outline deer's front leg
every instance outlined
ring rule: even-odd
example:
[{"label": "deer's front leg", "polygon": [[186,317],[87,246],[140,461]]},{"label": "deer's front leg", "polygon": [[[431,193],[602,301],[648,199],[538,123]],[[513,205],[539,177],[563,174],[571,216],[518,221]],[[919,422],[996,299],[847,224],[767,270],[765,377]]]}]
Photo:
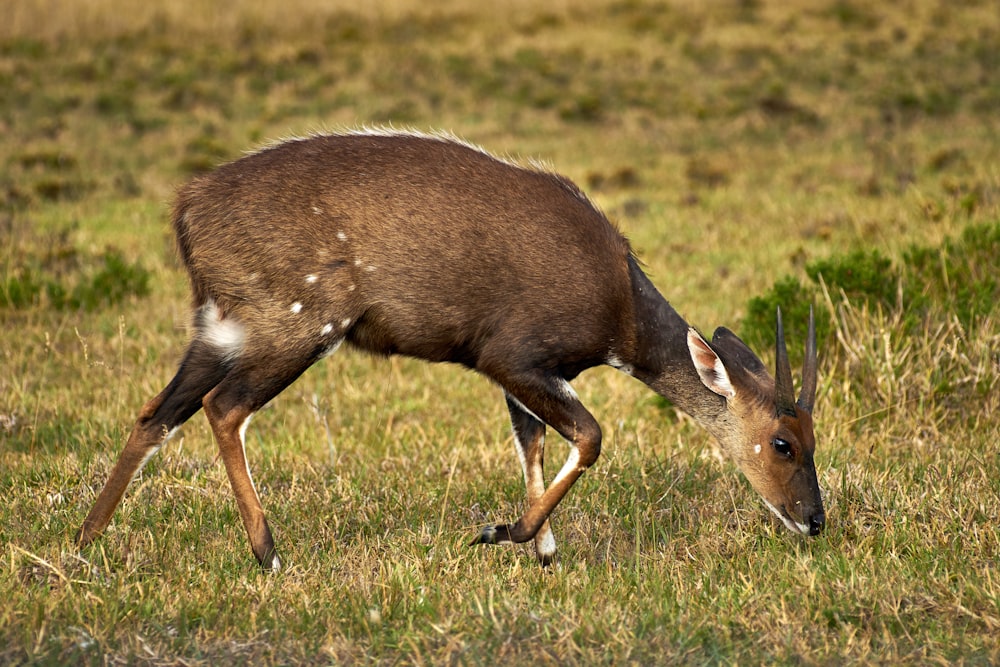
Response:
[{"label": "deer's front leg", "polygon": [[[527,494],[527,502],[528,508],[536,503],[544,493],[545,487],[543,470],[544,462],[545,425],[529,412],[514,398],[507,394],[506,399],[511,419],[515,447],[523,470]],[[546,519],[534,537],[536,555],[542,566],[548,566],[554,559],[556,551],[556,544],[550,523],[552,519]]]},{"label": "deer's front leg", "polygon": [[[514,385],[506,384],[508,394],[515,401],[508,400],[508,406],[513,402],[512,419],[528,425],[528,433],[532,432],[529,420],[547,423],[571,443],[571,451],[565,463],[550,485],[535,498],[531,498],[543,484],[541,480],[541,449],[539,446],[537,462],[526,457],[525,475],[528,486],[530,505],[516,523],[486,526],[473,544],[522,543],[538,536],[545,548],[552,535],[547,523],[551,513],[582,473],[596,461],[600,453],[602,435],[599,425],[581,403],[570,386],[564,379],[554,376],[544,376]],[[544,566],[551,562],[551,554],[546,558],[539,552],[539,560]],[[551,540],[552,552],[556,544]]]}]

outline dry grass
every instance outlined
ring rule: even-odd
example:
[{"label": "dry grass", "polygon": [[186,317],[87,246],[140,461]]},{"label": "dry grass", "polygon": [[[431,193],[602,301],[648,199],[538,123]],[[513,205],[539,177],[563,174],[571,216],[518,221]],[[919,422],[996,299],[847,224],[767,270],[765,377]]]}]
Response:
[{"label": "dry grass", "polygon": [[66,282],[110,245],[151,272],[153,294],[90,311],[58,310],[45,304],[0,311],[0,598],[0,663],[496,663],[997,663],[1000,626],[1000,444],[996,312],[964,328],[939,307],[918,335],[902,334],[901,312],[873,312],[830,295],[836,334],[823,344],[818,420],[820,479],[828,500],[830,531],[804,542],[775,525],[731,464],[716,462],[708,436],[626,377],[604,369],[585,374],[575,385],[606,430],[604,455],[557,510],[561,564],[541,573],[528,548],[470,549],[464,545],[484,522],[516,516],[524,493],[500,398],[482,379],[454,368],[339,354],[311,370],[257,418],[249,436],[250,460],[289,570],[265,577],[254,566],[206,423],[196,416],[135,482],[105,537],[80,554],[70,540],[116,456],[138,407],[168,381],[184,340],[188,300],[164,221],[171,192],[188,177],[267,139],[326,128],[379,122],[449,129],[499,152],[540,157],[585,186],[634,241],[655,280],[679,311],[704,329],[739,322],[748,299],[813,259],[871,245],[894,257],[911,243],[932,244],[970,223],[1000,221],[997,108],[1000,103],[1000,19],[990,1],[870,7],[862,2],[639,2],[511,3],[488,9],[400,0],[358,10],[348,3],[246,2],[221,10],[213,3],[12,2],[0,27],[0,286],[34,263]]}]

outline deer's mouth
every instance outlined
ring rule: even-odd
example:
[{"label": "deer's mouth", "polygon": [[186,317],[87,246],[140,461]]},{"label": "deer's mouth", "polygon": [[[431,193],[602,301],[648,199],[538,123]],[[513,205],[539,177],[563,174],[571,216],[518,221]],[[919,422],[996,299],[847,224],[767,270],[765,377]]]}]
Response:
[{"label": "deer's mouth", "polygon": [[787,510],[784,505],[778,507],[764,499],[766,505],[782,522],[790,531],[805,535],[816,535],[819,531],[814,524],[812,527],[808,524],[802,522],[792,516]]}]

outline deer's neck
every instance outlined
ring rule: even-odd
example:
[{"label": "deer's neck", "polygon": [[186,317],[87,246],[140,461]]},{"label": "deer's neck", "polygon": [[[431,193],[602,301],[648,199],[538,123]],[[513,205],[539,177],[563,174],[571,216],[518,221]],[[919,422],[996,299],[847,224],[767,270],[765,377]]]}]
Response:
[{"label": "deer's neck", "polygon": [[704,386],[692,362],[687,342],[689,324],[673,309],[639,267],[634,258],[629,258],[635,317],[635,346],[628,362],[634,376],[694,418],[710,432],[715,433],[726,412],[724,399]]}]

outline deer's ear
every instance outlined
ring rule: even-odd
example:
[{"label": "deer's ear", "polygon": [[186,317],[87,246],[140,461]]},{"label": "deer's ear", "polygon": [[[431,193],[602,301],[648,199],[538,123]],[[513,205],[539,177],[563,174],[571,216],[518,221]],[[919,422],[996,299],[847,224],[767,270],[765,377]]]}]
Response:
[{"label": "deer's ear", "polygon": [[736,393],[727,370],[720,357],[694,328],[689,328],[687,339],[688,346],[692,361],[703,384],[710,390],[728,399],[734,398]]},{"label": "deer's ear", "polygon": [[768,372],[764,364],[744,342],[730,330],[724,327],[718,327],[713,335],[712,342],[713,348],[723,355],[727,360],[731,367],[737,366],[760,378],[768,378]]}]

